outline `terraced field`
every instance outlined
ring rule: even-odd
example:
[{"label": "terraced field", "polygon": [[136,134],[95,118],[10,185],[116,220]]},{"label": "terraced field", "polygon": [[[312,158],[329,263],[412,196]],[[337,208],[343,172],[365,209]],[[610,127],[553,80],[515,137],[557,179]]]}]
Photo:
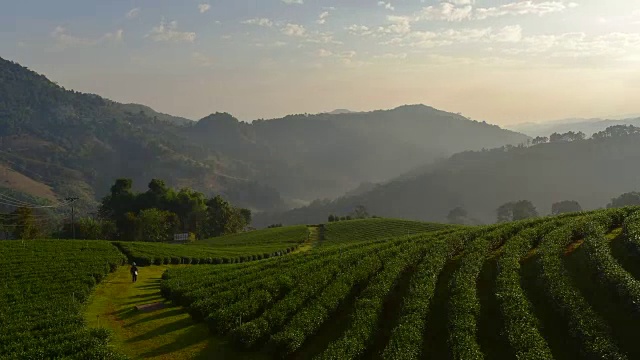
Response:
[{"label": "terraced field", "polygon": [[245,262],[264,259],[287,254],[295,250],[309,239],[309,231],[306,226],[292,226],[292,227],[268,229],[237,234],[199,241],[187,245],[181,244],[171,244],[140,242],[117,242],[116,245],[132,260],[141,265],[184,264],[221,264]]},{"label": "terraced field", "polygon": [[0,359],[49,359],[56,358],[81,359],[117,359],[121,358],[109,345],[109,333],[103,329],[87,330],[82,313],[84,302],[90,294],[92,288],[109,273],[124,263],[125,257],[107,241],[60,241],[46,240],[42,241],[0,241]]},{"label": "terraced field", "polygon": [[[185,307],[195,320],[205,322],[213,334],[230,338],[238,348],[267,353],[279,358],[356,359],[397,359],[560,358],[638,358],[640,353],[632,335],[640,328],[638,317],[640,296],[638,279],[625,269],[612,250],[612,238],[623,242],[631,249],[638,249],[640,216],[627,216],[637,209],[614,209],[481,227],[450,229],[415,235],[350,242],[344,236],[340,247],[324,247],[311,252],[258,262],[217,267],[198,267],[170,270],[163,276],[162,289],[164,296]],[[571,263],[578,263],[582,268],[577,272]]]},{"label": "terraced field", "polygon": [[[239,358],[261,356],[294,359],[514,359],[640,359],[640,344],[635,337],[640,327],[640,214],[636,207],[580,213],[479,227],[432,227],[430,232],[388,237],[392,230],[357,235],[365,222],[351,221],[355,228],[326,228],[327,244],[335,240],[340,246],[320,246],[258,261],[212,265],[171,267],[163,275],[159,287],[162,296],[185,309],[196,322],[206,325],[212,338],[225,340]],[[107,359],[123,358],[109,346],[107,332],[86,329],[79,313],[90,288],[108,272],[122,263],[123,257],[109,242],[27,242],[0,241],[0,319],[0,358],[97,357]],[[148,331],[162,335],[167,349],[180,358],[199,358],[215,352],[211,347],[201,354],[181,354],[162,327]],[[142,349],[128,353],[148,353]]]},{"label": "terraced field", "polygon": [[458,226],[443,224],[394,219],[372,218],[372,219],[355,220],[335,222],[324,225],[324,241],[322,245],[337,245],[362,241],[368,241],[394,237],[407,236],[415,234],[430,232],[447,228],[452,229]]}]

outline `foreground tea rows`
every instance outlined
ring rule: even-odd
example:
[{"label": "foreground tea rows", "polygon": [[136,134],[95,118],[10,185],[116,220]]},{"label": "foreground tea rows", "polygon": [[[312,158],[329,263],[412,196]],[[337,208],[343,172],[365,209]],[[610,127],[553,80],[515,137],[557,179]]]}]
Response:
[{"label": "foreground tea rows", "polygon": [[[367,233],[368,242],[356,234],[366,222],[353,221],[354,228],[334,228],[334,246],[318,246],[308,251],[258,258],[248,253],[218,265],[201,255],[190,256],[179,251],[200,251],[201,246],[186,246],[118,244],[123,249],[160,263],[200,263],[205,265],[169,269],[163,276],[161,294],[186,308],[194,319],[206,323],[212,334],[228,338],[249,357],[258,352],[275,357],[333,359],[377,358],[386,359],[452,358],[456,359],[501,358],[551,359],[594,358],[632,359],[640,357],[640,346],[633,336],[640,329],[640,271],[632,265],[640,259],[640,213],[633,208],[603,210],[480,227],[453,227],[426,225],[424,234],[387,236],[401,227]],[[108,331],[86,329],[82,316],[83,303],[93,286],[126,260],[124,255],[111,243],[99,241],[2,241],[0,251],[0,359],[85,358],[117,359],[124,358],[109,346]],[[259,234],[250,234],[254,242],[241,245],[255,248],[297,242],[306,227],[277,229],[282,236],[269,242]],[[218,247],[208,244],[214,251],[239,251],[230,244]]]},{"label": "foreground tea rows", "polygon": [[[617,293],[619,301],[610,306],[623,306],[630,316],[637,316],[640,298],[639,281],[622,267],[612,254],[606,234],[624,225],[629,247],[637,243],[639,216],[633,214],[636,209],[613,209],[473,228],[453,228],[419,235],[367,242],[344,243],[341,248],[328,247],[313,252],[248,264],[236,264],[219,267],[199,267],[171,270],[165,273],[162,290],[165,296],[186,307],[193,317],[206,322],[213,334],[230,337],[239,348],[270,353],[278,357],[334,359],[361,358],[414,359],[426,357],[463,359],[486,358],[564,358],[568,350],[558,348],[558,333],[578,345],[568,354],[580,358],[634,358],[639,348],[620,341],[614,335],[621,325],[592,307],[565,268],[565,263],[572,255],[567,249],[582,246],[587,254],[583,264],[599,274],[597,283]],[[552,322],[547,315],[541,317],[541,310],[552,315]]]},{"label": "foreground tea rows", "polygon": [[0,359],[48,359],[59,358],[84,359],[117,359],[121,357],[108,346],[109,335],[107,331],[87,329],[82,315],[83,303],[87,298],[92,288],[109,273],[125,262],[125,256],[107,241],[59,241],[47,240],[45,241],[0,241]]}]

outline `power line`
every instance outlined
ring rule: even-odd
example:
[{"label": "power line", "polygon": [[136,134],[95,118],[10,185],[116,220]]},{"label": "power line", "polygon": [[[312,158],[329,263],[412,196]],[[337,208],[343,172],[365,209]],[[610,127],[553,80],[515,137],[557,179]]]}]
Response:
[{"label": "power line", "polygon": [[71,203],[72,217],[72,226],[73,240],[75,240],[75,221],[74,214],[75,216],[73,203],[79,199],[78,197],[67,197],[65,200],[70,202]]}]

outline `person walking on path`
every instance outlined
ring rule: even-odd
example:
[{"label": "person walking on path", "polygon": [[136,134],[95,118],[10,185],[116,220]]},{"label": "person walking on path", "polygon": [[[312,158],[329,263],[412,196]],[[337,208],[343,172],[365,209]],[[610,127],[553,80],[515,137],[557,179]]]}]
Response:
[{"label": "person walking on path", "polygon": [[132,282],[136,282],[137,280],[138,273],[138,269],[135,262],[133,262],[130,270],[132,277]]}]

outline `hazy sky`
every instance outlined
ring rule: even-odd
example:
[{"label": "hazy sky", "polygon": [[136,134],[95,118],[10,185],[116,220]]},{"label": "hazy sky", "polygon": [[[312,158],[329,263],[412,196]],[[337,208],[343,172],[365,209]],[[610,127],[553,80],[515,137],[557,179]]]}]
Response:
[{"label": "hazy sky", "polygon": [[419,103],[499,124],[578,116],[597,116],[640,112],[640,0],[519,1],[515,0],[253,0],[37,0],[0,0],[0,56],[17,62],[45,75],[67,88],[99,94],[117,101],[142,103],[160,111],[196,119],[217,111],[226,111],[243,120],[278,117],[290,113],[315,113],[340,108],[367,110]]}]

